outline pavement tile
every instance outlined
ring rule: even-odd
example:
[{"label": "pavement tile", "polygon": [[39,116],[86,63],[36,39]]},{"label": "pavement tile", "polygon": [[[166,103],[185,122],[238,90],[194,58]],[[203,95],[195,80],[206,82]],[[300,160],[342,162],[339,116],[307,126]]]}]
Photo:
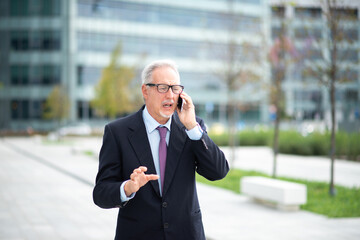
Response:
[{"label": "pavement tile", "polygon": [[[44,143],[40,137],[34,138],[8,138],[0,141],[0,188],[0,239],[9,240],[49,239],[53,240],[76,239],[113,239],[116,225],[117,209],[100,209],[92,202],[92,189],[98,166],[97,155],[101,145],[101,138],[92,138],[70,139],[69,144],[58,144]],[[360,239],[360,218],[330,219],[323,216],[304,211],[292,212],[284,212],[253,203],[248,197],[202,184],[198,184],[199,200],[202,208],[203,220],[206,234],[209,240],[268,239],[280,240],[291,239],[307,239],[328,240],[343,239],[356,240]],[[235,166],[261,169],[265,166],[271,168],[267,149],[258,149],[257,152],[261,158],[254,157],[254,152],[248,149],[240,153],[241,158],[235,162]],[[290,164],[295,164],[297,173],[305,174],[309,168],[326,168],[328,163],[325,159],[309,158],[305,163],[297,158],[282,156]],[[352,185],[360,182],[358,172],[360,165],[350,165],[346,164],[337,164],[341,170],[337,178],[343,179],[349,177],[342,183]],[[294,174],[290,166],[283,162],[282,173]],[[81,152],[90,150],[94,152],[94,156],[85,155]],[[251,159],[251,163],[246,159]]]}]

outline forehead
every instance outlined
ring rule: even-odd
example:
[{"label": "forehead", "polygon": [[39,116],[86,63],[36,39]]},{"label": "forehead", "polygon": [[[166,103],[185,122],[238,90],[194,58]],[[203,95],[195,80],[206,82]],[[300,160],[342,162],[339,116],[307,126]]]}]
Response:
[{"label": "forehead", "polygon": [[163,66],[155,69],[152,74],[152,82],[155,83],[175,84],[180,84],[180,81],[179,76],[176,71],[169,67],[165,66]]}]

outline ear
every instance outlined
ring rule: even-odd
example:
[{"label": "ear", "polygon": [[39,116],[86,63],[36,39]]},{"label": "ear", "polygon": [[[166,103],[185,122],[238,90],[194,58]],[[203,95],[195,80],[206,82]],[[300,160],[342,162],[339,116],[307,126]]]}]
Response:
[{"label": "ear", "polygon": [[146,85],[144,83],[142,86],[142,94],[144,99],[146,100],[148,96],[148,92],[147,91],[148,89]]}]

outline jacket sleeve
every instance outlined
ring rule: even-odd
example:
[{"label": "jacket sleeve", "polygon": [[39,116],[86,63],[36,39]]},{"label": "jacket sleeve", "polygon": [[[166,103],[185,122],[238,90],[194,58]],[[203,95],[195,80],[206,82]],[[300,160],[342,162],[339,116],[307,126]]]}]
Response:
[{"label": "jacket sleeve", "polygon": [[204,131],[202,136],[200,140],[191,140],[192,148],[196,157],[196,171],[201,175],[207,179],[212,181],[217,180],[224,178],[227,174],[229,170],[229,166],[224,154],[219,148],[211,139],[208,135],[203,120],[197,119],[199,124]]},{"label": "jacket sleeve", "polygon": [[121,202],[120,193],[120,187],[123,181],[121,174],[121,157],[119,153],[119,149],[117,145],[116,140],[109,125],[107,125],[104,130],[103,143],[100,151],[99,160],[99,168],[98,173],[96,177],[96,183],[93,192],[93,199],[95,204],[102,208],[108,208],[121,207],[125,204]]}]

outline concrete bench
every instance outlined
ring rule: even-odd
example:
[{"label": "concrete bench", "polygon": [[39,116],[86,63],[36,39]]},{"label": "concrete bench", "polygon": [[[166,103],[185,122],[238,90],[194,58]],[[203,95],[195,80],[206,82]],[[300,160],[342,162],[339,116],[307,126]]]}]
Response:
[{"label": "concrete bench", "polygon": [[306,203],[307,199],[307,190],[306,185],[302,184],[294,183],[281,180],[274,179],[262,177],[243,177],[241,181],[241,190],[243,194],[250,196],[254,200],[259,203],[278,208],[278,209],[288,211],[294,211],[299,210],[299,206]]}]

